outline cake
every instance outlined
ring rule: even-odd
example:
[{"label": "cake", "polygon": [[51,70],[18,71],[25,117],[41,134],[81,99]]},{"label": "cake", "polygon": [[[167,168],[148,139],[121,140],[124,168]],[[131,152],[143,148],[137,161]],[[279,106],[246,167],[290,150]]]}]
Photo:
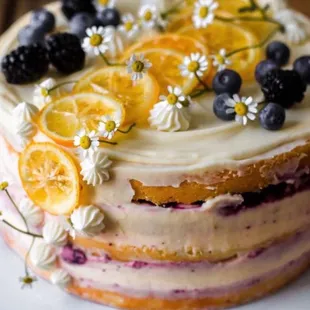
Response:
[{"label": "cake", "polygon": [[23,286],[35,285],[35,274],[79,297],[116,308],[142,310],[187,309],[217,309],[243,304],[276,291],[299,276],[309,267],[310,257],[310,141],[310,95],[306,88],[310,81],[310,59],[309,20],[301,14],[290,9],[284,1],[210,0],[186,1],[117,1],[62,0],[22,17],[0,39],[2,70],[0,89],[0,188],[1,234],[9,246],[20,254],[26,262],[25,274],[20,278]]}]

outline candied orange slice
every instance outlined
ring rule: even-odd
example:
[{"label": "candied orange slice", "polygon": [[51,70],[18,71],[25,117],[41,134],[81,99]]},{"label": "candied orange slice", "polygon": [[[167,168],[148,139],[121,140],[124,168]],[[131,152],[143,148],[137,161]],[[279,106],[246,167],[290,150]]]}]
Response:
[{"label": "candied orange slice", "polygon": [[32,143],[21,154],[19,160],[19,174],[24,189],[32,201],[41,208],[50,213],[56,215],[60,215],[69,214],[74,208],[78,206],[80,193],[79,174],[75,162],[69,154],[56,145],[51,143]]},{"label": "candied orange slice", "polygon": [[147,120],[149,116],[149,112],[158,100],[159,94],[159,86],[155,78],[150,74],[144,74],[143,80],[136,81],[134,85],[131,79],[131,75],[127,72],[127,68],[124,66],[115,67],[111,66],[99,70],[86,75],[74,86],[74,91],[78,92],[85,91],[89,92],[94,91],[110,92],[120,101],[124,108],[126,113],[125,119],[123,125],[128,125],[135,123],[139,126],[143,126],[147,124]]},{"label": "candied orange slice", "polygon": [[[218,53],[221,48],[226,49],[227,53],[236,50],[240,48],[252,46],[258,44],[259,42],[256,36],[250,31],[241,26],[236,24],[218,21],[215,21],[206,28],[200,29],[196,29],[192,25],[184,27],[179,30],[181,34],[196,38],[203,41],[209,48],[211,54]],[[255,68],[257,64],[262,58],[262,49],[256,48],[237,53],[230,58],[233,64],[228,67],[237,71],[242,76],[244,80],[253,80]],[[214,76],[216,70],[213,70],[211,76]]]},{"label": "candied orange slice", "polygon": [[188,55],[191,53],[196,53],[198,52],[204,55],[208,55],[208,48],[203,44],[197,40],[193,38],[186,36],[175,34],[170,33],[162,35],[162,34],[140,41],[133,45],[128,48],[125,52],[127,58],[129,58],[132,54],[137,53],[143,50],[150,49],[158,48],[165,49],[172,49],[177,51]]},{"label": "candied orange slice", "polygon": [[97,130],[101,117],[106,114],[115,115],[120,119],[121,124],[123,123],[125,116],[125,112],[122,103],[115,97],[109,94],[101,94],[93,92],[82,92],[80,93],[74,93],[58,99],[48,104],[41,112],[39,117],[38,124],[42,132],[46,134],[50,138],[59,144],[66,146],[73,146],[73,140],[76,132],[82,128],[89,130]]}]

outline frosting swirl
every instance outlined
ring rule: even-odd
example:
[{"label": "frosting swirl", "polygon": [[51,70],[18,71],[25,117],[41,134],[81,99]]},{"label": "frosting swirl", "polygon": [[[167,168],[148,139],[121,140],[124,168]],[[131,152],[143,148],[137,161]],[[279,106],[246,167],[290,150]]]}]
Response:
[{"label": "frosting swirl", "polygon": [[62,269],[57,269],[52,273],[50,278],[51,282],[55,285],[57,285],[62,288],[64,288],[68,286],[72,280],[72,278],[68,272]]},{"label": "frosting swirl", "polygon": [[44,216],[44,212],[38,207],[29,199],[25,198],[20,201],[19,205],[19,209],[25,218],[28,224],[33,227],[38,226],[43,222]]},{"label": "frosting swirl", "polygon": [[49,269],[53,267],[56,261],[56,255],[53,248],[51,246],[44,243],[41,243],[34,246],[30,253],[30,259],[33,265],[39,268],[45,269]]},{"label": "frosting swirl", "polygon": [[84,206],[77,209],[72,213],[70,217],[73,229],[79,233],[83,234],[87,236],[94,236],[98,234],[104,229],[105,225],[103,222],[104,220],[104,215],[100,210],[100,209],[94,206],[90,205],[91,206]]},{"label": "frosting swirl", "polygon": [[57,246],[64,246],[67,242],[68,234],[65,230],[63,226],[55,220],[51,220],[45,224],[42,231],[43,237],[46,243],[49,244]]}]

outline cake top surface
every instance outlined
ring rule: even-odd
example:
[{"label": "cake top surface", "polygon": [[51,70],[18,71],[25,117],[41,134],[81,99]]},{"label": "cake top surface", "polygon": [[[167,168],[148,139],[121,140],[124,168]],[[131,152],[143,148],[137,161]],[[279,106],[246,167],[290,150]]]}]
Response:
[{"label": "cake top surface", "polygon": [[[243,164],[271,154],[277,148],[289,149],[304,143],[310,136],[308,121],[310,117],[310,93],[306,91],[304,100],[286,111],[286,120],[281,130],[267,131],[260,125],[257,111],[264,103],[264,95],[259,84],[253,79],[256,64],[265,58],[265,42],[268,38],[285,42],[290,46],[290,63],[286,67],[291,68],[294,60],[310,51],[310,41],[306,38],[294,38],[287,28],[287,33],[282,34],[265,21],[240,21],[238,16],[228,8],[229,1],[201,1],[196,2],[196,8],[186,9],[172,17],[169,28],[180,27],[176,34],[161,34],[155,29],[144,31],[131,43],[117,41],[121,37],[113,38],[114,53],[119,52],[119,56],[113,59],[112,50],[102,53],[113,63],[132,60],[131,55],[144,53],[146,60],[154,60],[150,72],[146,72],[141,80],[127,84],[128,78],[120,82],[124,85],[125,95],[130,97],[129,104],[138,102],[141,88],[145,101],[131,110],[119,100],[112,100],[100,83],[105,78],[109,80],[110,74],[103,78],[100,74],[96,77],[99,85],[84,87],[88,77],[95,72],[104,68],[105,64],[101,57],[88,57],[84,68],[77,73],[63,76],[51,68],[46,76],[37,82],[26,85],[10,85],[2,78],[0,89],[1,103],[0,107],[1,131],[12,146],[18,151],[23,151],[24,147],[18,139],[13,112],[19,102],[33,103],[35,86],[50,77],[54,78],[57,85],[71,81],[79,81],[73,85],[65,85],[61,99],[54,98],[40,114],[39,129],[33,137],[33,141],[54,141],[76,155],[76,149],[73,144],[81,145],[80,137],[70,131],[75,125],[77,117],[62,116],[61,123],[53,111],[58,108],[50,104],[56,103],[68,110],[72,106],[76,109],[79,105],[83,106],[86,100],[95,105],[103,101],[103,110],[113,111],[121,125],[120,130],[125,131],[131,129],[128,134],[116,133],[112,140],[107,136],[100,138],[99,152],[109,157],[113,162],[112,172],[114,180],[136,179],[147,185],[177,185],[186,180],[200,181],[204,172],[214,169],[236,169]],[[235,103],[230,102],[233,117],[231,121],[224,121],[216,117],[213,110],[214,92],[205,90],[205,86],[212,87],[212,79],[221,64],[240,72],[243,82],[239,99],[234,97]],[[195,78],[184,77],[179,67],[191,53],[197,51],[202,56],[205,47],[207,67],[202,74],[203,78]],[[3,57],[18,46],[18,33],[29,21],[30,16],[27,15],[14,24],[2,38],[0,52]],[[284,4],[281,13],[293,24],[301,29],[306,36],[310,29],[308,19],[300,14],[287,9]],[[68,24],[61,12],[59,2],[48,7],[57,17],[57,30],[66,31]],[[215,20],[206,25],[200,25],[197,18],[204,13],[202,9],[205,5],[210,5],[209,9],[217,11]],[[251,121],[252,116],[240,111],[236,113],[236,104],[241,102],[242,96],[249,99],[248,112],[255,115],[255,120]],[[271,8],[268,17],[278,22],[277,27],[284,18],[276,14],[277,1],[269,1]],[[120,1],[119,8],[122,12],[137,12],[138,6]],[[114,76],[121,75],[132,63],[127,66],[107,66],[105,72],[112,69]],[[58,127],[64,126],[64,122],[68,122],[61,139],[55,138],[44,126],[49,126],[50,131],[58,132]],[[170,80],[173,87],[179,83],[183,85],[184,98],[174,89],[166,90]],[[174,101],[176,96],[179,100],[179,108],[168,109],[170,100]],[[233,54],[225,60],[225,54],[217,54],[217,47],[226,48],[226,55]],[[196,97],[198,84],[209,84],[201,87],[203,95]],[[172,43],[165,37],[165,43],[156,44],[161,36],[170,36]],[[197,35],[205,35],[210,41],[199,41]],[[247,117],[246,127],[236,121],[235,113],[243,123]],[[186,104],[188,95],[194,95],[188,108]],[[262,30],[260,39],[255,31],[259,25]],[[106,120],[103,126],[103,132],[107,133]],[[111,188],[109,182],[104,185],[107,191]],[[230,18],[237,18],[236,22],[226,22]],[[213,26],[215,31],[203,32]],[[184,41],[178,42],[176,36],[182,37]],[[142,42],[154,42],[141,47]],[[254,11],[252,19],[259,19]],[[248,48],[259,44],[261,48]],[[81,90],[88,95],[78,95]],[[166,103],[156,108],[156,103]],[[244,53],[237,49],[247,48]],[[181,52],[180,44],[186,50]],[[133,195],[130,188],[127,195]],[[42,122],[43,114],[47,123]],[[191,38],[182,34],[192,34]],[[145,69],[150,69],[145,61]],[[159,99],[159,94],[167,97]],[[110,145],[111,140],[118,144]],[[85,123],[93,121],[86,118]],[[90,39],[95,33],[89,33]],[[220,43],[215,43],[217,36]],[[126,117],[122,114],[126,109]]]}]

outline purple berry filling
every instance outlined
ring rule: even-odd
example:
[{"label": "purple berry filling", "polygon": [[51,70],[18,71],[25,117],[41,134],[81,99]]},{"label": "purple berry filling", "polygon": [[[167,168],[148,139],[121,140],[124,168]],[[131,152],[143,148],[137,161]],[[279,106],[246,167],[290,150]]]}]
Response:
[{"label": "purple berry filling", "polygon": [[82,250],[78,249],[74,249],[72,245],[68,245],[64,247],[61,254],[62,259],[67,262],[73,264],[82,265],[86,263],[87,259],[85,254]]}]

